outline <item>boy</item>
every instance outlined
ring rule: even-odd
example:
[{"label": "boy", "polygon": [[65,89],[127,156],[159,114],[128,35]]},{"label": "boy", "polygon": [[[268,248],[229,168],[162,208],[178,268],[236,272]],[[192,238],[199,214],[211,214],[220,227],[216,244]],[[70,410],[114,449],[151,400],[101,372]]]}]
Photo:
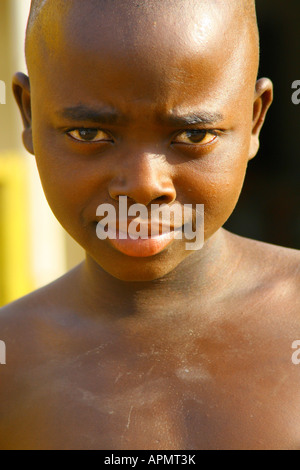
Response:
[{"label": "boy", "polygon": [[[26,49],[29,77],[18,73],[14,78],[14,90],[24,123],[24,145],[34,155],[50,207],[63,226],[87,251],[86,261],[63,278],[1,310],[0,335],[6,345],[7,365],[1,367],[0,448],[5,449],[295,449],[300,447],[300,368],[292,362],[292,343],[300,337],[299,272],[299,252],[238,237],[221,229],[238,201],[248,162],[258,152],[260,131],[272,98],[272,83],[267,79],[256,80],[258,65],[258,38],[254,2],[197,0],[74,0],[34,1],[27,32]],[[121,228],[117,227],[117,239],[100,240],[95,233],[100,220],[96,215],[99,205],[110,204],[118,214],[120,197],[127,197],[128,204],[152,205],[205,204],[205,244],[201,250],[188,251],[184,239],[172,239],[166,244],[159,238],[120,241]]]}]

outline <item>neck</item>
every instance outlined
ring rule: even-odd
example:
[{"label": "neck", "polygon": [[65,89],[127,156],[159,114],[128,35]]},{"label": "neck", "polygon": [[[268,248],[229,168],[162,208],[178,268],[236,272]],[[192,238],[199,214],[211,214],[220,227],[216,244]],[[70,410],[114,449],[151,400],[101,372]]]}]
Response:
[{"label": "neck", "polygon": [[188,305],[189,301],[196,300],[198,305],[203,305],[224,291],[230,283],[230,274],[234,268],[230,259],[226,234],[225,230],[220,230],[207,241],[202,249],[193,253],[170,273],[162,278],[147,282],[125,282],[113,277],[102,269],[91,257],[87,256],[86,260],[81,269],[81,282],[83,299],[93,313],[99,312],[99,305],[109,316],[120,317],[136,315],[153,317],[154,312],[159,316],[164,312],[173,312],[179,310],[182,305]]}]

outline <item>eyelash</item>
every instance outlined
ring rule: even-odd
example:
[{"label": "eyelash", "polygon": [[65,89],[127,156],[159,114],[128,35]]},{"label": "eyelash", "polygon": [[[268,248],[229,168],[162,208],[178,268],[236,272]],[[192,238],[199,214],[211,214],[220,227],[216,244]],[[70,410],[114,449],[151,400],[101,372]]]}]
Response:
[{"label": "eyelash", "polygon": [[[176,144],[179,145],[192,146],[190,147],[199,146],[205,147],[214,143],[217,137],[221,134],[222,130],[208,129],[183,129],[179,131],[171,142],[172,145]],[[106,139],[96,141],[90,140],[83,140],[77,139],[70,134],[75,131],[81,132],[84,131],[89,131],[102,132],[108,136],[111,134],[109,132],[100,128],[73,128],[67,130],[66,133],[70,138],[78,143],[87,144],[93,144],[108,143],[113,142],[113,138],[105,140]],[[176,142],[175,139],[182,135],[190,133],[192,135],[197,135],[197,131],[199,134],[204,133],[203,139],[199,143],[195,142],[188,143],[186,142]],[[203,144],[201,143],[205,138],[209,134],[215,136],[211,141]]]},{"label": "eyelash", "polygon": [[[180,131],[175,137],[171,144],[196,146],[198,145],[204,147],[212,144],[220,134],[222,132],[212,129],[187,129]],[[199,142],[189,142],[191,143],[183,142],[176,142],[175,139],[182,135],[191,133],[190,137],[195,136],[199,135],[200,136],[202,132],[204,134],[203,139]],[[202,141],[209,135],[215,136],[214,137],[211,141],[206,143],[202,143]]]},{"label": "eyelash", "polygon": [[106,142],[110,142],[114,139],[111,138],[111,139],[95,141],[90,140],[83,140],[77,139],[70,134],[75,131],[79,132],[86,131],[102,132],[105,134],[109,137],[110,133],[109,132],[99,128],[73,128],[67,130],[66,133],[69,137],[78,143],[91,144],[97,144]]}]

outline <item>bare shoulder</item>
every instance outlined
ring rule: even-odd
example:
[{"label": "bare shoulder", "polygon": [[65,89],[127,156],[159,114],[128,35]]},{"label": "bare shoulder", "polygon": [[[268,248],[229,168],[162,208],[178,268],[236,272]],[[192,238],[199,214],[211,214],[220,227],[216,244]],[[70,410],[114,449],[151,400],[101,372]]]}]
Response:
[{"label": "bare shoulder", "polygon": [[300,321],[300,251],[295,249],[291,249],[241,237],[227,232],[228,242],[233,247],[232,251],[239,254],[239,266],[238,273],[244,283],[251,287],[252,291],[260,295],[261,299],[265,298],[267,302],[276,303],[282,306],[286,306],[287,311],[293,311],[299,314],[299,323]]},{"label": "bare shoulder", "polygon": [[78,274],[78,267],[54,282],[8,305],[0,309],[0,340],[6,344],[7,355],[9,362],[22,367],[23,361],[32,362],[33,363],[38,356],[42,360],[41,350],[45,350],[45,346],[51,336],[55,338],[55,330],[59,331],[59,326],[73,321],[70,313],[75,311],[73,306],[77,304],[73,294],[76,289],[76,285]]},{"label": "bare shoulder", "polygon": [[283,247],[243,237],[227,232],[226,234],[229,244],[233,245],[235,251],[242,252],[244,261],[248,264],[250,269],[259,269],[264,272],[280,276],[298,276],[299,280],[300,272],[300,251],[295,249]]},{"label": "bare shoulder", "polygon": [[[47,423],[43,422],[44,411],[47,407],[47,403],[43,402],[45,383],[48,389],[52,390],[56,381],[60,387],[60,373],[64,376],[69,363],[81,352],[80,348],[87,350],[86,344],[82,345],[78,339],[81,333],[84,341],[85,337],[84,331],[76,314],[76,306],[78,299],[74,294],[78,280],[78,270],[75,269],[54,282],[0,309],[0,340],[5,346],[6,361],[0,367],[0,448],[5,449],[26,447],[28,439],[35,439],[38,446],[39,431],[47,432]],[[40,424],[35,426],[37,431],[33,438],[31,434],[36,419],[41,419]],[[46,398],[51,403],[51,393]],[[45,441],[45,449],[50,444]],[[47,418],[51,421],[51,412]],[[21,435],[21,442],[17,439]]]},{"label": "bare shoulder", "polygon": [[72,302],[76,288],[80,266],[74,269],[55,281],[1,308],[0,309],[0,327],[6,325],[15,325],[19,322],[29,322],[34,319],[37,313],[43,316],[43,312],[50,313],[55,313],[58,309],[62,311],[70,306]]}]

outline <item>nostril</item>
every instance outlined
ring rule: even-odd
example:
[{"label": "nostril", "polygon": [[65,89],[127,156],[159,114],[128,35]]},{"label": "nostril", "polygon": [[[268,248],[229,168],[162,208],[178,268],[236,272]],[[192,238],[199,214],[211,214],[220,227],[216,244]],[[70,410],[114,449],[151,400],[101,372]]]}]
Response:
[{"label": "nostril", "polygon": [[168,203],[170,198],[168,196],[164,195],[165,196],[161,196],[155,199],[156,200],[152,202],[163,203]]}]

